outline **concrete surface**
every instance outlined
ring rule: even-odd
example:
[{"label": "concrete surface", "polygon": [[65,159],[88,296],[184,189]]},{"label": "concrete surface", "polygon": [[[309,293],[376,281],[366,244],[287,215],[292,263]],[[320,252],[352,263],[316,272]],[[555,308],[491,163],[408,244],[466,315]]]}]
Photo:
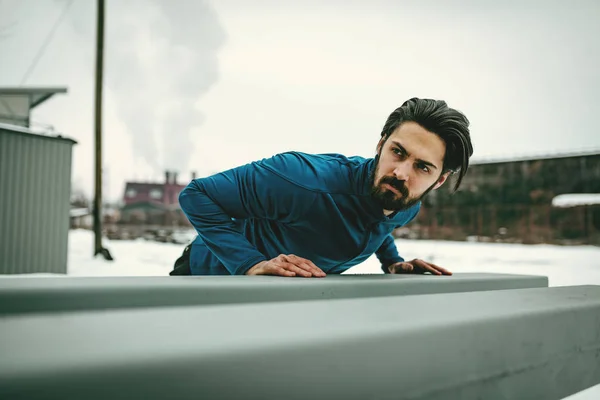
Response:
[{"label": "concrete surface", "polygon": [[308,399],[559,399],[600,382],[600,286],[562,287],[350,299],[197,306],[56,313],[3,315],[0,319],[0,398],[89,399],[117,398]]},{"label": "concrete surface", "polygon": [[332,275],[325,278],[289,278],[264,276],[148,277],[99,277],[13,278],[0,280],[0,315],[18,313],[150,307],[243,303],[374,297],[405,295],[548,287],[548,278],[541,276],[463,273],[450,276],[412,275]]}]

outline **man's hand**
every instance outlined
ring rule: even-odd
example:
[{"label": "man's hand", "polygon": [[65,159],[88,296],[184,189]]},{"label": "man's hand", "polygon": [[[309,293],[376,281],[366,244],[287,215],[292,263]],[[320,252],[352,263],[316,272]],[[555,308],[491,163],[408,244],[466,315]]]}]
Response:
[{"label": "man's hand", "polygon": [[327,275],[311,261],[294,255],[283,255],[283,254],[270,260],[261,262],[249,269],[246,273],[246,275],[274,275],[292,277],[298,276],[301,277],[324,277]]},{"label": "man's hand", "polygon": [[424,274],[428,272],[435,275],[453,275],[450,271],[431,263],[429,263],[419,259],[415,259],[413,260],[404,262],[400,262],[390,265],[388,268],[391,274]]}]

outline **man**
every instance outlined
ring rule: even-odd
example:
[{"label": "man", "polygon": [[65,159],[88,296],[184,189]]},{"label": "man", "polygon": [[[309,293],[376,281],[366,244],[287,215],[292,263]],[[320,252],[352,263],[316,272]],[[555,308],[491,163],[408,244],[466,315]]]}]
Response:
[{"label": "man", "polygon": [[199,235],[176,263],[171,275],[274,275],[292,277],[322,277],[328,274],[338,274],[376,254],[385,273],[431,273],[437,275],[451,275],[445,268],[418,259],[406,261],[399,255],[391,234],[394,229],[405,225],[417,216],[422,198],[443,184],[453,172],[458,174],[455,190],[459,187],[473,153],[467,117],[441,101],[414,98],[407,101],[390,115],[383,128],[374,159],[347,157],[336,154],[315,155],[293,152],[280,154],[208,177],[194,180],[180,193],[179,200],[182,209]]}]

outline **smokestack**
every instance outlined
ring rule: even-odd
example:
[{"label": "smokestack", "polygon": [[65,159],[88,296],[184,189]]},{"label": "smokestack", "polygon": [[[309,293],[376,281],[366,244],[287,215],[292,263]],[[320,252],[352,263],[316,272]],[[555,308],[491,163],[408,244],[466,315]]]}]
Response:
[{"label": "smokestack", "polygon": [[169,171],[165,171],[165,184],[169,184],[170,182],[170,173]]},{"label": "smokestack", "polygon": [[191,174],[191,179],[194,180],[196,179],[196,171],[192,171]]},{"label": "smokestack", "polygon": [[177,172],[173,172],[173,176],[172,180],[173,179],[172,183],[175,184],[177,184],[177,178],[178,174]]}]

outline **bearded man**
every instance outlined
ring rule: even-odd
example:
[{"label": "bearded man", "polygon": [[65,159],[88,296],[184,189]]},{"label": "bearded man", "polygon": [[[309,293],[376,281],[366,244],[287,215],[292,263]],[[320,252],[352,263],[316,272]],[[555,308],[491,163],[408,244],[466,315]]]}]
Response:
[{"label": "bearded man", "polygon": [[418,214],[423,197],[443,185],[451,174],[458,174],[454,190],[458,188],[469,166],[469,159],[473,154],[468,121],[465,115],[439,100],[412,98],[391,113],[382,130],[374,158],[348,157],[337,154],[311,154],[292,152],[280,154],[205,178],[195,179],[180,193],[179,200],[182,209],[199,235],[177,261],[171,275],[274,275],[290,277],[323,277],[327,274],[339,274],[364,261],[375,253],[385,273],[429,273],[437,275],[451,275],[450,271],[431,263],[418,259],[406,261],[399,255],[392,234],[394,230],[407,224]]}]

